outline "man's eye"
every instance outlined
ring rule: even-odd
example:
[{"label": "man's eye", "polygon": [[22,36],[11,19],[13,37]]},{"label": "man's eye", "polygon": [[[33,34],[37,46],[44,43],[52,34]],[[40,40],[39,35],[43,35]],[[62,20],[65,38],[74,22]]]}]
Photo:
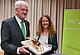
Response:
[{"label": "man's eye", "polygon": [[22,9],[20,10],[24,11],[28,11],[30,10]]},{"label": "man's eye", "polygon": [[21,9],[23,11],[26,9]]}]

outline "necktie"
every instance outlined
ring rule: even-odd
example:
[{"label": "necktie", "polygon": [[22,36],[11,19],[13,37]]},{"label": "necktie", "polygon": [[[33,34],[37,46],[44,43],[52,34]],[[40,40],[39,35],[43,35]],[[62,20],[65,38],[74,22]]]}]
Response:
[{"label": "necktie", "polygon": [[21,29],[24,36],[24,39],[26,39],[25,27],[24,26],[23,21],[21,21]]}]

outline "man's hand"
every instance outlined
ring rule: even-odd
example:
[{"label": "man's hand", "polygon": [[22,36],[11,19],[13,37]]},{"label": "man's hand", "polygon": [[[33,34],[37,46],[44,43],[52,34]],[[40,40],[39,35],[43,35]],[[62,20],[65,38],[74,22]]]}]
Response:
[{"label": "man's hand", "polygon": [[25,46],[21,46],[23,47],[19,47],[19,52],[24,54],[29,53],[29,51],[25,49],[29,47]]}]

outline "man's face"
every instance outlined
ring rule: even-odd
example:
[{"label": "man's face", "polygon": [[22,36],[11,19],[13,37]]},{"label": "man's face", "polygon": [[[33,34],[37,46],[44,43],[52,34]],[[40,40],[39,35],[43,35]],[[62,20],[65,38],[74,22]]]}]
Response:
[{"label": "man's face", "polygon": [[15,9],[16,11],[16,15],[22,20],[24,20],[26,18],[28,11],[28,7],[25,5],[20,4],[19,8]]}]

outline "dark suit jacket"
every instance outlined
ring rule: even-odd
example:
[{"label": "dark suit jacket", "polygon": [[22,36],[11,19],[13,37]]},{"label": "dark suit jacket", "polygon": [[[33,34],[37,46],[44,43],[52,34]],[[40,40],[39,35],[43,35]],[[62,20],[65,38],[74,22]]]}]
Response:
[{"label": "dark suit jacket", "polygon": [[[56,32],[54,33],[52,38],[48,37],[48,44],[51,44],[52,46],[52,50],[46,53],[42,54],[43,55],[47,55],[54,54],[54,51],[56,51],[58,47],[57,40],[57,33]],[[40,35],[39,36],[40,38]],[[39,38],[38,39],[39,41]]]},{"label": "dark suit jacket", "polygon": [[[2,23],[1,32],[1,47],[4,51],[4,55],[17,55],[17,48],[21,46],[22,46],[21,43],[21,41],[26,40],[24,38],[21,30],[18,23],[17,22],[15,18],[15,16],[13,17],[3,21]],[[26,26],[26,30],[27,36],[28,38],[30,34],[29,26],[29,22],[28,21],[24,21]],[[22,55],[23,55],[23,54],[22,53]]]}]

